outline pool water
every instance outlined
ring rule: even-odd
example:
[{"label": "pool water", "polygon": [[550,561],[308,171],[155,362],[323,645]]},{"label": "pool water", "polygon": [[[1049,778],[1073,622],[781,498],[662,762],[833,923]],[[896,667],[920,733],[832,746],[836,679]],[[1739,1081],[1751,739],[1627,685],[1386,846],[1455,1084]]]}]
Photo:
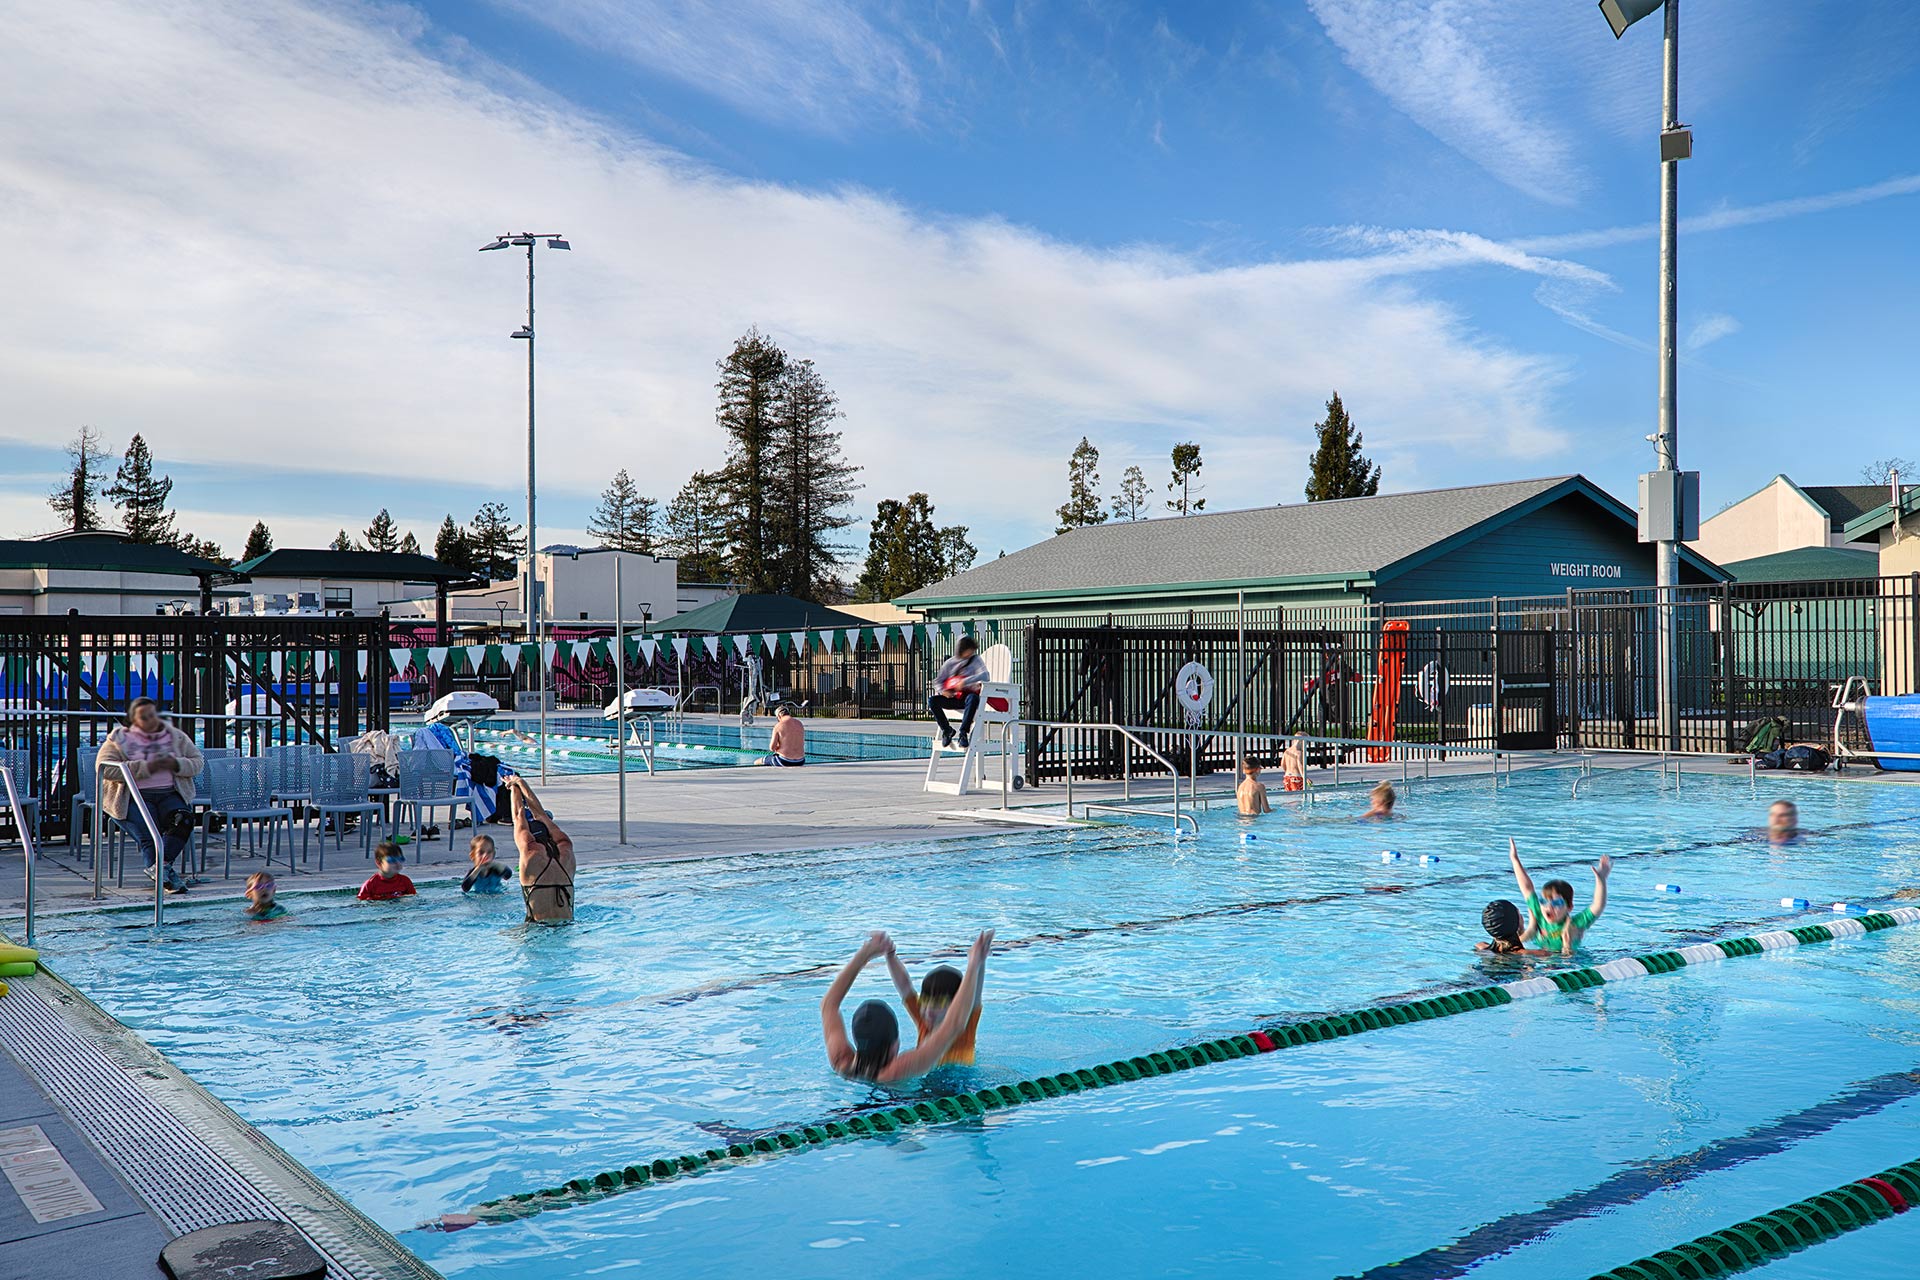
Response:
[{"label": "pool water", "polygon": [[[768,753],[773,720],[764,717],[753,726],[694,722],[669,727],[663,722],[655,726],[655,771],[759,765]],[[612,725],[590,718],[549,718],[548,763],[549,773],[576,774],[614,773],[619,768]],[[867,733],[820,729],[809,721],[806,734],[807,758],[810,765],[858,761],[925,759],[928,740],[921,734]],[[495,755],[519,768],[536,765],[541,751],[529,721],[488,720],[474,725],[474,749]],[[645,772],[644,760],[630,738],[626,765],[630,772]]]},{"label": "pool water", "polygon": [[[1399,1274],[1585,1275],[1920,1154],[1920,1087],[1896,1079],[1920,1067],[1920,926],[1406,1026],[1020,1108],[975,1121],[783,1156],[516,1222],[449,1233],[409,1229],[480,1201],[815,1120],[877,1097],[824,1069],[817,1000],[868,928],[887,927],[916,976],[935,960],[956,962],[975,928],[997,928],[976,1067],[937,1071],[926,1092],[975,1088],[1308,1016],[1822,917],[1781,908],[1781,897],[1882,902],[1920,882],[1920,795],[1903,788],[1796,778],[1757,790],[1745,779],[1601,774],[1579,789],[1559,770],[1409,787],[1399,823],[1359,824],[1335,802],[1246,822],[1211,813],[1197,841],[1134,825],[582,872],[580,920],[564,930],[524,926],[516,899],[465,900],[444,884],[403,905],[359,904],[344,894],[293,895],[289,920],[248,927],[230,905],[177,908],[160,936],[128,915],[65,919],[44,930],[49,962],[450,1277],[587,1276],[641,1265],[700,1275],[770,1267],[784,1272],[1177,1274],[1256,1264],[1290,1276],[1357,1276],[1405,1259]],[[1617,858],[1607,910],[1581,960],[1522,965],[1474,956],[1481,905],[1513,891],[1504,845],[1513,833],[1538,880],[1562,874],[1587,901],[1594,856]],[[1750,837],[1777,785],[1789,787],[1813,836],[1781,849]],[[1833,1245],[1870,1274],[1915,1234],[1899,1220]],[[1618,1182],[1623,1168],[1690,1155],[1700,1167],[1661,1190]],[[877,962],[851,996],[893,998]],[[1792,1139],[1761,1151],[1752,1135],[1785,1122]],[[1817,1250],[1779,1273],[1809,1275]]]}]

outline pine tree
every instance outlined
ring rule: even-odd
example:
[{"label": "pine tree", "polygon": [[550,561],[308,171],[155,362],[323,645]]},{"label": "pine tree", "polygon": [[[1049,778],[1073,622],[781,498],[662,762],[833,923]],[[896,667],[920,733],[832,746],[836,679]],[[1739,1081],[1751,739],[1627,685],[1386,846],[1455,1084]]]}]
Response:
[{"label": "pine tree", "polygon": [[618,471],[601,496],[600,504],[589,520],[587,531],[603,548],[650,554],[654,549],[657,504],[654,499],[641,495],[625,468]]},{"label": "pine tree", "polygon": [[363,534],[366,550],[379,553],[392,553],[398,549],[399,541],[396,527],[387,509],[382,507]]},{"label": "pine tree", "polygon": [[771,507],[775,524],[772,550],[777,554],[774,587],[798,598],[819,601],[846,594],[837,574],[840,554],[849,549],[834,536],[853,522],[847,508],[858,485],[853,478],[860,469],[846,461],[840,451],[841,433],[831,426],[841,415],[837,400],[809,359],[789,363],[779,382],[772,452]]},{"label": "pine tree", "polygon": [[1314,426],[1319,442],[1310,462],[1310,472],[1305,491],[1307,499],[1313,501],[1372,496],[1378,493],[1381,471],[1362,452],[1362,436],[1352,423],[1336,391],[1327,403],[1325,419]]},{"label": "pine tree", "polygon": [[243,562],[252,560],[270,553],[273,549],[273,541],[270,531],[263,521],[256,521],[247,538],[241,558]]},{"label": "pine tree", "polygon": [[419,555],[421,551],[420,544],[412,532],[408,531],[403,536],[397,549],[399,553],[409,555]]},{"label": "pine tree", "polygon": [[73,532],[89,532],[100,528],[97,501],[106,465],[110,457],[101,446],[99,434],[93,427],[83,425],[76,437],[65,447],[70,463],[68,479],[49,493],[49,505],[60,518],[64,529]]},{"label": "pine tree", "polygon": [[152,545],[174,545],[178,539],[174,526],[175,515],[166,508],[174,484],[169,477],[154,477],[152,456],[143,438],[137,434],[131,439],[126,453],[116,472],[114,483],[104,493],[120,508],[123,527],[131,542]]},{"label": "pine tree", "polygon": [[526,550],[526,541],[522,534],[522,527],[512,523],[505,503],[496,501],[483,504],[469,525],[466,536],[471,549],[472,564],[475,572],[483,572],[493,581],[510,580],[516,576],[518,568],[517,560]]},{"label": "pine tree", "polygon": [[734,582],[743,593],[776,591],[781,567],[779,514],[768,490],[775,448],[781,384],[789,360],[785,352],[755,328],[739,339],[730,354],[719,362],[717,421],[727,438],[727,461],[716,476],[725,535],[727,567]]},{"label": "pine tree", "polygon": [[1056,510],[1060,521],[1056,533],[1064,533],[1074,528],[1104,523],[1107,517],[1099,496],[1098,452],[1084,435],[1070,457],[1068,470],[1069,494],[1067,502]]},{"label": "pine tree", "polygon": [[201,539],[193,535],[188,534],[179,536],[174,545],[182,552],[223,565],[229,564],[220,546],[209,539]]},{"label": "pine tree", "polygon": [[915,492],[905,501],[882,499],[870,527],[868,552],[861,576],[853,590],[854,599],[864,602],[887,601],[959,573],[970,567],[978,551],[969,540],[967,526],[937,527],[928,494]]},{"label": "pine tree", "polygon": [[329,545],[329,550],[337,552],[349,552],[357,550],[353,540],[344,528],[339,530],[336,536]]},{"label": "pine tree", "polygon": [[472,549],[465,532],[449,513],[444,518],[436,536],[434,557],[451,571],[465,574],[474,572]]},{"label": "pine tree", "polygon": [[1193,497],[1193,491],[1199,487],[1195,477],[1202,467],[1201,450],[1196,443],[1189,442],[1175,445],[1171,453],[1172,477],[1167,488],[1173,496],[1167,503],[1168,508],[1181,516],[1204,510],[1205,499]]},{"label": "pine tree", "polygon": [[1141,470],[1137,465],[1130,465],[1123,474],[1119,492],[1112,497],[1112,515],[1115,520],[1135,521],[1145,518],[1147,499],[1147,483]]},{"label": "pine tree", "polygon": [[717,582],[725,580],[723,524],[719,516],[720,488],[714,476],[696,471],[667,506],[661,547],[678,560],[677,578],[684,582]]}]

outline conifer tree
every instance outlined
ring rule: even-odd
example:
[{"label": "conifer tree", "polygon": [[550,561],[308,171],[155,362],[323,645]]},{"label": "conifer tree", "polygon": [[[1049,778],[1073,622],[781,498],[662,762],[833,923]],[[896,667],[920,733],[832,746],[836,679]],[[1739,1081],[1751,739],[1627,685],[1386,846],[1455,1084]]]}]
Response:
[{"label": "conifer tree", "polygon": [[270,553],[273,549],[273,540],[269,529],[263,521],[256,521],[246,541],[241,558],[243,562],[252,560]]},{"label": "conifer tree", "polygon": [[123,528],[132,542],[151,545],[173,545],[179,540],[174,525],[175,515],[166,507],[174,484],[168,476],[154,476],[153,458],[142,436],[136,434],[131,439],[127,451],[116,472],[114,483],[104,492],[120,509]]},{"label": "conifer tree", "polygon": [[1314,426],[1319,442],[1310,464],[1310,472],[1305,491],[1309,501],[1375,496],[1378,491],[1382,471],[1362,453],[1362,436],[1349,417],[1336,391],[1327,403],[1325,419]]},{"label": "conifer tree", "polygon": [[1060,524],[1055,533],[1064,533],[1074,528],[1104,523],[1107,517],[1099,496],[1098,451],[1084,435],[1070,457],[1068,470],[1069,494],[1067,501],[1057,509]]},{"label": "conifer tree", "polygon": [[789,361],[785,351],[754,327],[739,339],[730,353],[719,362],[717,421],[727,439],[726,463],[716,475],[726,544],[726,565],[734,582],[743,593],[776,591],[781,573],[779,512],[768,490],[775,450],[781,385]]},{"label": "conifer tree", "polygon": [[857,485],[853,478],[860,469],[846,461],[840,450],[841,433],[832,426],[841,415],[836,398],[810,360],[789,362],[779,381],[772,449],[771,505],[775,522],[771,551],[777,552],[775,588],[801,599],[821,601],[845,595],[838,573],[839,555],[849,549],[834,536],[853,522],[847,509]]},{"label": "conifer tree", "polygon": [[1147,494],[1148,488],[1143,472],[1137,465],[1130,465],[1123,474],[1119,492],[1114,495],[1112,501],[1112,515],[1115,520],[1136,521],[1146,517]]},{"label": "conifer tree", "polygon": [[521,526],[512,523],[505,503],[496,501],[482,504],[469,526],[466,535],[470,549],[472,568],[477,572],[483,572],[493,581],[513,579],[517,573],[517,560],[527,549]]},{"label": "conifer tree", "polygon": [[344,528],[339,530],[335,537],[329,545],[328,549],[337,552],[351,552],[357,549],[352,538]]},{"label": "conifer tree", "polygon": [[462,573],[472,573],[474,569],[471,545],[464,530],[448,513],[437,533],[433,556],[451,571]]},{"label": "conifer tree", "polygon": [[368,528],[362,533],[367,550],[380,553],[392,553],[398,549],[399,539],[395,524],[386,508],[382,508],[376,515]]},{"label": "conifer tree", "polygon": [[656,501],[640,493],[625,468],[618,471],[602,494],[599,505],[588,521],[587,532],[604,548],[640,553],[653,552],[656,530]]},{"label": "conifer tree", "polygon": [[1202,467],[1201,450],[1196,443],[1189,442],[1175,445],[1171,454],[1172,476],[1167,489],[1173,496],[1167,503],[1168,508],[1181,516],[1204,510],[1205,498],[1193,496],[1199,482],[1195,478]]},{"label": "conifer tree", "polygon": [[970,567],[978,551],[969,540],[967,526],[937,527],[928,494],[915,492],[905,501],[882,499],[870,527],[869,548],[862,574],[855,586],[854,599],[864,602],[887,601],[959,573]]},{"label": "conifer tree", "polygon": [[408,531],[403,536],[397,549],[399,553],[409,555],[419,555],[421,551],[420,544],[412,532]]},{"label": "conifer tree", "polygon": [[110,456],[102,447],[99,434],[93,427],[83,425],[76,436],[66,447],[69,464],[68,479],[49,493],[49,504],[61,520],[63,528],[72,532],[89,532],[100,528],[97,500]]},{"label": "conifer tree", "polygon": [[716,582],[725,580],[723,524],[718,515],[719,485],[711,474],[695,472],[668,505],[664,517],[662,548],[678,560],[677,578],[684,582]]}]

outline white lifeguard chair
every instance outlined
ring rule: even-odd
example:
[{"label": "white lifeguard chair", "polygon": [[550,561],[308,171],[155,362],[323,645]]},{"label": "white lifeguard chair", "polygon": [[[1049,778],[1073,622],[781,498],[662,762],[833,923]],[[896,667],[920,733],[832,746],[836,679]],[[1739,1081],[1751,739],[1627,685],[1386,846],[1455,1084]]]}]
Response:
[{"label": "white lifeguard chair", "polygon": [[[1017,758],[1007,763],[1016,765],[1021,744],[1007,736],[995,736],[986,732],[989,724],[1009,725],[1021,717],[1020,686],[1011,682],[1012,654],[1010,647],[1003,643],[988,647],[981,655],[989,676],[981,687],[981,702],[975,716],[967,747],[943,746],[936,730],[932,737],[924,791],[960,796],[984,789],[987,783],[986,764],[990,760],[998,764],[1004,755]],[[958,776],[943,776],[943,766],[958,757]]]}]

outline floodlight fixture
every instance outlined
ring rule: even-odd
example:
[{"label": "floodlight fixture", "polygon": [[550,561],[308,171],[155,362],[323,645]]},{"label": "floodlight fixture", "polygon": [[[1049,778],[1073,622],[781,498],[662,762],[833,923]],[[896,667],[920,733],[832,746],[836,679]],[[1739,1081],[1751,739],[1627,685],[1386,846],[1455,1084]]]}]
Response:
[{"label": "floodlight fixture", "polygon": [[1665,0],[1599,0],[1599,8],[1606,19],[1616,39],[1621,38],[1629,26],[1662,8]]}]

